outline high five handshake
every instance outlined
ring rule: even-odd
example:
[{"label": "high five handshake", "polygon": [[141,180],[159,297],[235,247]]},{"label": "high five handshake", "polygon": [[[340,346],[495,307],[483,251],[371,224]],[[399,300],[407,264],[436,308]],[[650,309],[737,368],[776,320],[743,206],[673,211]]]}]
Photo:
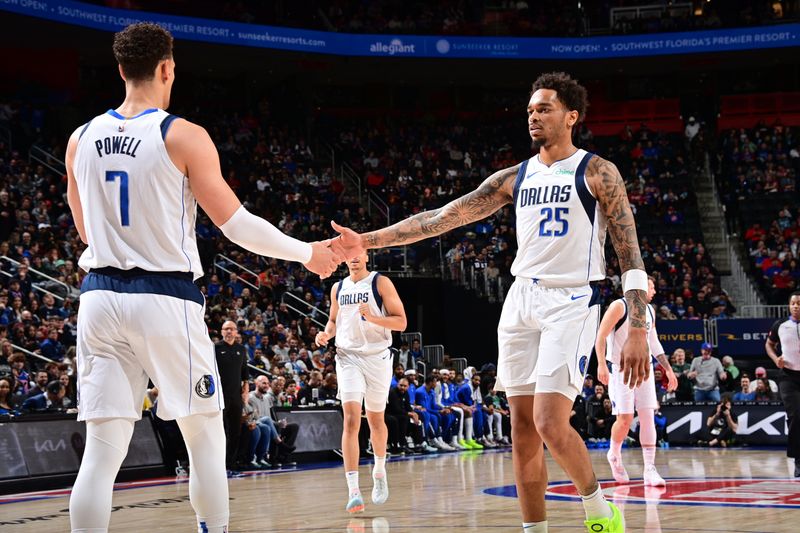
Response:
[{"label": "high five handshake", "polygon": [[335,222],[331,222],[332,226],[340,235],[328,240],[311,243],[312,253],[311,257],[307,262],[303,263],[306,269],[317,274],[323,279],[327,278],[334,272],[342,262],[348,261],[366,251],[367,247],[363,243],[363,236],[348,228],[341,226]]}]

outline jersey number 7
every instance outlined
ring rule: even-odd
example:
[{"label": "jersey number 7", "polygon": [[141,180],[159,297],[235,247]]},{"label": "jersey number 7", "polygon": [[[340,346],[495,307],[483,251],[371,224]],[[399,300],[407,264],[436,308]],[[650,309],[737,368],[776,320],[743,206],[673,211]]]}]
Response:
[{"label": "jersey number 7", "polygon": [[119,188],[120,194],[120,217],[122,226],[129,226],[129,199],[128,176],[127,172],[123,171],[107,171],[105,175],[105,182],[114,182],[118,177],[120,182]]}]

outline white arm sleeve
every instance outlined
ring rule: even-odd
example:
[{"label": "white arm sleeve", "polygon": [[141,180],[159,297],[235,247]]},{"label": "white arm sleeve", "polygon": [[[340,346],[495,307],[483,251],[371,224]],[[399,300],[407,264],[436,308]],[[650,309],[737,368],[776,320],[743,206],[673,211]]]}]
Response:
[{"label": "white arm sleeve", "polygon": [[243,205],[237,210],[228,221],[221,225],[220,229],[227,238],[238,245],[254,253],[264,256],[305,263],[311,259],[312,253],[311,245],[288,236],[283,233],[273,225],[267,221],[248,212]]}]

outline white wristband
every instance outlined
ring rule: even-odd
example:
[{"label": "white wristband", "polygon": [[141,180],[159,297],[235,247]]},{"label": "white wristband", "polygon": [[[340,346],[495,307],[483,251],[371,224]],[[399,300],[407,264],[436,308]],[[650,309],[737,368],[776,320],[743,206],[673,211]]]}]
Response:
[{"label": "white wristband", "polygon": [[647,274],[644,270],[636,269],[626,271],[622,275],[623,294],[630,290],[641,290],[647,293],[648,289],[648,278]]},{"label": "white wristband", "polygon": [[250,251],[260,255],[304,263],[308,262],[312,255],[311,245],[288,236],[283,233],[269,222],[248,212],[244,205],[240,207],[220,228],[224,235],[233,242]]}]

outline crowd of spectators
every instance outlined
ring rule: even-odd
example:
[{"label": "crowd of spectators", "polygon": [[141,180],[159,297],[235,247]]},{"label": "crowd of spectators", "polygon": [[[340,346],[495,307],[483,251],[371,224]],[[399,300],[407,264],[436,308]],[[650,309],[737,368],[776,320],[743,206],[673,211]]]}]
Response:
[{"label": "crowd of spectators", "polygon": [[751,130],[743,129],[731,130],[722,134],[719,167],[719,190],[726,207],[729,226],[733,233],[741,232],[750,257],[753,276],[771,303],[782,305],[800,282],[800,266],[797,261],[800,244],[800,212],[796,209],[798,194],[797,179],[800,172],[800,141],[796,128],[779,125],[770,126],[760,124]]},{"label": "crowd of spectators", "polygon": [[[585,36],[598,29],[620,34],[684,31],[769,24],[792,20],[797,14],[796,3],[772,0],[748,1],[740,0],[726,1],[724,10],[719,2],[704,2],[697,10],[690,4],[657,2],[653,0],[617,0],[613,2],[580,2],[535,4],[530,0],[504,0],[488,3],[478,0],[446,0],[435,2],[388,0],[364,2],[301,0],[290,2],[263,2],[256,0],[240,0],[236,2],[213,2],[207,1],[192,2],[191,10],[192,16],[241,22],[340,32],[388,34],[442,34],[533,37],[540,36]],[[167,2],[148,0],[94,0],[95,3],[113,7],[183,15],[187,15],[187,3],[180,1]],[[611,8],[647,6],[649,10],[644,13],[610,19]]]},{"label": "crowd of spectators", "polygon": [[[690,144],[681,136],[654,132],[642,123],[638,128],[626,127],[618,137],[595,137],[584,125],[577,134],[576,141],[587,150],[597,152],[615,162],[625,179],[631,204],[636,214],[645,266],[656,278],[658,293],[654,301],[661,319],[698,319],[731,317],[736,310],[719,285],[719,276],[702,241],[691,176],[704,154],[704,131],[694,132]],[[441,206],[475,188],[492,173],[530,156],[530,147],[523,136],[513,135],[508,128],[508,121],[494,122],[481,118],[465,118],[448,127],[409,122],[387,124],[382,122],[342,129],[338,133],[338,150],[372,191],[386,202],[391,222]],[[510,268],[516,252],[516,238],[513,208],[506,206],[487,219],[419,244],[402,256],[391,250],[383,250],[374,258],[379,269],[398,268],[398,258],[406,260],[400,264],[416,272],[440,272],[439,261],[443,261],[442,270],[448,278],[471,286],[491,299],[511,283]],[[604,303],[621,296],[619,265],[609,243],[607,254],[608,277],[599,287]]]}]

